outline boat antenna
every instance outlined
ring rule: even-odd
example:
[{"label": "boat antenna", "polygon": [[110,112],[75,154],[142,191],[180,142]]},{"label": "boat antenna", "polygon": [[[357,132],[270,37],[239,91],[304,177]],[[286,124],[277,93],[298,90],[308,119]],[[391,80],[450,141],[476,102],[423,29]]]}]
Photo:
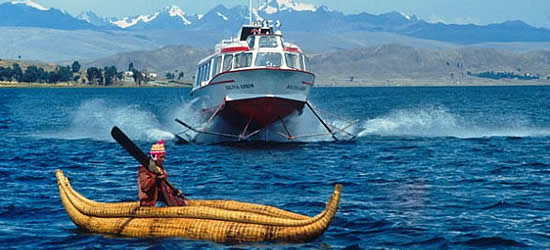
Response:
[{"label": "boat antenna", "polygon": [[251,25],[252,23],[252,0],[249,0],[249,19]]}]

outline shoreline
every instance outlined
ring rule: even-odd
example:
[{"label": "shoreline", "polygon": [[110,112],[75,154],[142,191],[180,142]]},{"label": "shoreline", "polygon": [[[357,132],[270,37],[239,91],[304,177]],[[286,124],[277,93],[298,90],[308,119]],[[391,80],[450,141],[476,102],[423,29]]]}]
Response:
[{"label": "shoreline", "polygon": [[106,86],[104,85],[93,85],[83,84],[71,82],[64,82],[52,84],[50,83],[28,83],[10,82],[0,81],[0,89],[5,88],[160,88],[186,88],[192,86],[187,84],[174,83],[156,82],[148,84],[137,85],[133,84],[115,84]]},{"label": "shoreline", "polygon": [[[314,87],[328,87],[332,88],[351,87],[487,87],[492,86],[496,87],[501,86],[550,86],[550,81],[544,81],[540,80],[536,81],[528,80],[523,81],[519,80],[495,80],[489,81],[485,80],[464,82],[451,82],[428,80],[416,80],[401,79],[397,80],[386,80],[358,81],[354,82],[348,81],[334,81],[320,80]],[[191,88],[190,84],[178,84],[158,82],[140,85],[130,84],[116,84],[107,86],[101,85],[90,85],[67,82],[53,84],[47,83],[29,83],[7,82],[0,81],[0,89],[7,88]]]}]

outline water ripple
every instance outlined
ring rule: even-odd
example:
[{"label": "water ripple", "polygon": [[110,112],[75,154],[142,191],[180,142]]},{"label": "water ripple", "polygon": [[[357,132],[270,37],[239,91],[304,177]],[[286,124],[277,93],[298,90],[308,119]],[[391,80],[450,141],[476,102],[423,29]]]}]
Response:
[{"label": "water ripple", "polygon": [[[524,87],[520,88],[408,88],[316,89],[311,101],[324,108],[364,121],[363,136],[354,142],[338,143],[203,145],[167,143],[167,168],[171,181],[193,199],[227,199],[265,204],[312,216],[323,210],[336,182],[344,185],[339,209],[329,228],[321,237],[304,244],[267,243],[230,245],[173,238],[161,239],[140,239],[88,233],[78,229],[67,215],[59,199],[54,170],[62,169],[76,190],[92,200],[112,202],[137,200],[136,182],[138,163],[110,138],[108,129],[116,122],[122,123],[139,146],[146,151],[156,133],[149,133],[151,129],[179,131],[171,117],[162,117],[182,107],[176,92],[189,90],[143,89],[32,89],[0,91],[0,145],[5,145],[0,166],[4,195],[0,197],[0,245],[20,249],[51,248],[85,249],[96,248],[149,249],[213,248],[266,249],[344,249],[525,248],[544,249],[550,247],[550,203],[548,199],[550,187],[550,136],[550,109],[537,108],[549,106],[550,88]],[[496,106],[492,102],[504,94],[514,96]],[[542,98],[532,98],[532,94],[541,94]],[[359,107],[341,104],[348,101]],[[107,117],[112,113],[120,117]],[[410,95],[411,91],[422,95]]]}]

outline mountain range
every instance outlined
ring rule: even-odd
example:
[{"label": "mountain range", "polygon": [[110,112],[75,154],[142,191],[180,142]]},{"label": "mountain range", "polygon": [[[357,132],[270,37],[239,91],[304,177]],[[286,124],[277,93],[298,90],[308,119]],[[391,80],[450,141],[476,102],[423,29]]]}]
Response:
[{"label": "mountain range", "polygon": [[[398,44],[386,44],[358,49],[343,49],[336,52],[313,54],[309,56],[310,67],[316,76],[316,84],[344,86],[349,85],[375,85],[438,84],[474,84],[482,82],[489,84],[498,84],[498,81],[479,78],[472,75],[484,72],[512,72],[517,75],[527,74],[540,76],[541,81],[547,81],[550,77],[550,51],[538,50],[520,53],[490,48],[462,48],[439,50],[412,47]],[[213,51],[182,45],[173,45],[154,50],[127,52],[103,58],[85,64],[86,67],[91,66],[102,67],[106,65],[114,65],[119,69],[126,69],[131,62],[137,68],[152,72],[159,72],[162,76],[167,72],[183,72],[185,81],[192,81],[196,62]],[[523,81],[524,84],[533,84],[533,81]]]},{"label": "mountain range", "polygon": [[[292,0],[269,0],[254,9],[254,17],[258,20],[268,19],[281,21],[284,31],[311,31],[322,30],[326,32],[388,32],[417,38],[463,44],[470,44],[486,42],[550,42],[550,30],[533,27],[519,20],[507,21],[499,24],[481,25],[467,25],[436,23],[429,23],[414,16],[410,17],[394,12],[377,15],[365,13],[346,15],[340,12],[331,10],[325,6],[315,7],[311,5],[297,3]],[[40,27],[67,30],[84,29],[109,30],[115,29],[124,30],[171,30],[214,32],[235,31],[243,24],[248,22],[248,9],[242,6],[237,6],[229,9],[220,4],[205,14],[189,14],[179,7],[174,5],[153,13],[129,17],[101,17],[90,11],[84,12],[75,17],[66,12],[52,8],[45,8],[29,0],[4,3],[0,5],[0,26],[35,27]]]},{"label": "mountain range", "polygon": [[[65,11],[53,8],[45,8],[29,0],[20,0],[0,4],[0,33],[8,35],[0,36],[0,58],[17,58],[59,62],[78,59],[91,60],[134,50],[153,50],[166,46],[182,44],[207,49],[211,49],[219,41],[235,35],[241,25],[249,22],[248,8],[241,6],[230,8],[219,5],[204,14],[189,13],[175,5],[150,13],[129,17],[102,17],[89,10],[74,16]],[[467,46],[509,48],[516,50],[530,50],[540,48],[548,48],[550,44],[550,30],[531,26],[519,20],[487,25],[431,23],[413,16],[407,16],[395,11],[377,15],[365,13],[347,15],[324,6],[318,7],[289,0],[268,0],[253,10],[253,19],[258,20],[279,20],[286,39],[298,43],[307,53],[319,53],[381,45],[391,43],[400,43],[411,47],[441,49],[453,49]]]}]

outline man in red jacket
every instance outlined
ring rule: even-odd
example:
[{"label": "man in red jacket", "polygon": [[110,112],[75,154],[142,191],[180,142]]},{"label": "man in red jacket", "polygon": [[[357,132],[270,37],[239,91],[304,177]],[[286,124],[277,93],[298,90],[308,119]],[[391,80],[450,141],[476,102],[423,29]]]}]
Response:
[{"label": "man in red jacket", "polygon": [[155,162],[158,169],[158,173],[153,172],[146,167],[141,165],[138,171],[138,193],[141,206],[155,206],[157,201],[162,201],[168,206],[184,206],[188,205],[188,201],[182,195],[181,191],[172,189],[167,183],[168,176],[163,164],[166,154],[163,139],[152,146],[150,153],[151,157]]}]

